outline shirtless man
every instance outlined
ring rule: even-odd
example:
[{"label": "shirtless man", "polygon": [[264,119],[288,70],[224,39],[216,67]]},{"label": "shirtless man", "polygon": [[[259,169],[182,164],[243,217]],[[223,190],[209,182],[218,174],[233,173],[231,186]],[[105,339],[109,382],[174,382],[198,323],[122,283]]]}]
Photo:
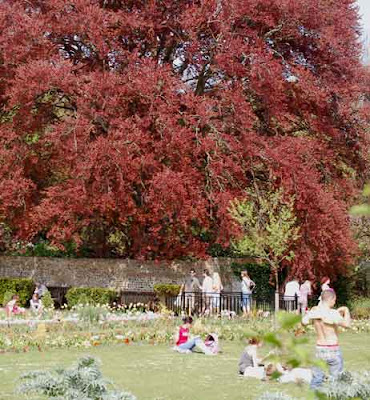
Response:
[{"label": "shirtless man", "polygon": [[[317,338],[316,343],[316,357],[328,364],[330,376],[336,378],[343,370],[343,360],[341,351],[338,342],[338,326],[346,328],[350,327],[351,320],[349,311],[347,307],[341,307],[336,310],[333,309],[336,301],[336,293],[331,289],[323,291],[321,298],[321,302],[318,307],[314,307],[302,319],[302,324],[307,325],[312,321],[315,329]],[[313,367],[313,373],[312,380],[310,385],[311,389],[316,389],[323,383],[325,376],[324,372],[317,367]]]}]

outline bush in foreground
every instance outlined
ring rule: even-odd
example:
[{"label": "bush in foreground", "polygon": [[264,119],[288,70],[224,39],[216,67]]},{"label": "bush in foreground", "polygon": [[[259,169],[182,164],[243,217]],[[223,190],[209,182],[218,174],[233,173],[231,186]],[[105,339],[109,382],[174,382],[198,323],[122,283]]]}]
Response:
[{"label": "bush in foreground", "polygon": [[46,371],[37,371],[26,374],[21,377],[21,383],[17,390],[21,393],[28,395],[34,394],[47,396],[48,399],[79,400],[136,400],[136,397],[127,392],[121,392],[110,390],[111,384],[103,378],[97,360],[89,356],[80,359],[75,367],[68,369],[56,369],[54,373]]}]

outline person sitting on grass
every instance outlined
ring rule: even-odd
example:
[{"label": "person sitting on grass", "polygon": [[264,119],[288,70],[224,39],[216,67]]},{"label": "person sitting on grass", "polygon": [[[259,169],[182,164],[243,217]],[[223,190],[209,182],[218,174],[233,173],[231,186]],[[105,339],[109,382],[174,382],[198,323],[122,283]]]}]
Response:
[{"label": "person sitting on grass", "polygon": [[5,308],[7,317],[10,318],[14,315],[18,315],[23,314],[25,313],[25,309],[21,307],[19,307],[17,303],[19,300],[19,296],[17,295],[13,295],[12,298],[7,304]]},{"label": "person sitting on grass", "polygon": [[[179,328],[178,332],[176,336],[176,345],[173,349],[177,352],[187,354],[192,353],[197,346],[200,350],[207,355],[214,355],[217,353],[212,350],[213,344],[212,346],[208,346],[203,342],[199,336],[196,336],[190,339],[190,328],[193,321],[192,317],[188,316],[183,318],[183,324]],[[215,342],[214,337],[213,342]],[[212,340],[207,341],[212,342]]]},{"label": "person sitting on grass", "polygon": [[[338,338],[338,326],[346,328],[350,326],[351,320],[349,311],[347,307],[341,307],[336,310],[333,309],[336,301],[336,293],[331,289],[322,291],[320,304],[309,311],[302,319],[302,324],[307,325],[312,322],[316,332],[316,357],[320,360],[324,361],[329,367],[329,373],[331,378],[336,378],[343,372],[343,360],[341,351],[339,347]],[[319,367],[314,367],[312,371],[313,375],[310,385],[311,389],[316,389],[322,385],[326,374]]]},{"label": "person sitting on grass", "polygon": [[34,293],[30,301],[30,304],[31,312],[35,314],[41,314],[43,307],[42,302],[37,293]]},{"label": "person sitting on grass", "polygon": [[255,337],[253,337],[248,340],[248,346],[244,350],[240,358],[239,363],[239,374],[247,377],[251,377],[259,379],[264,379],[265,375],[264,367],[260,365],[260,361],[257,355],[258,348],[262,347],[262,343],[260,339]]}]

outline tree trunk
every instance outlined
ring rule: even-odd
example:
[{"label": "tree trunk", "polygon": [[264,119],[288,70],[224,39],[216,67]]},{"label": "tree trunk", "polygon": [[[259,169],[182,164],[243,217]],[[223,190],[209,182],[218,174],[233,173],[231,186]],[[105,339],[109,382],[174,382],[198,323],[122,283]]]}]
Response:
[{"label": "tree trunk", "polygon": [[274,267],[275,285],[275,312],[276,314],[279,310],[279,289],[278,272],[278,268],[276,267]]}]

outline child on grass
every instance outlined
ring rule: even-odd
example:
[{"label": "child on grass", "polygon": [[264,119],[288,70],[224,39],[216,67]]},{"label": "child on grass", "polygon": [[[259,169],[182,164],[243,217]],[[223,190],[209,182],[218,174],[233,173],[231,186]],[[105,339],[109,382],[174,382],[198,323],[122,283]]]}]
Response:
[{"label": "child on grass", "polygon": [[9,318],[14,315],[18,315],[26,313],[25,312],[24,308],[19,307],[17,303],[19,300],[19,296],[17,295],[13,295],[12,298],[7,304],[5,308],[7,317]]}]

